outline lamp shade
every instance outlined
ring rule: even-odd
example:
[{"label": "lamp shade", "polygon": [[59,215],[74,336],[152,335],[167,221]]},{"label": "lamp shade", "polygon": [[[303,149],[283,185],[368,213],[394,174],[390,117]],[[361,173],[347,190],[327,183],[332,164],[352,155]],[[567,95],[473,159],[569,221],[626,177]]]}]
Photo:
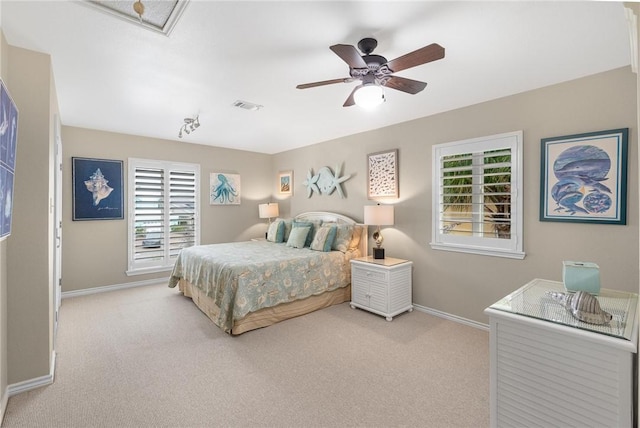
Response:
[{"label": "lamp shade", "polygon": [[364,206],[364,223],[368,225],[378,225],[376,226],[393,225],[394,223],[394,209],[393,205],[373,205],[369,206]]},{"label": "lamp shade", "polygon": [[278,217],[279,213],[279,210],[278,203],[267,203],[263,204],[259,204],[258,209],[259,207],[259,218],[271,218]]}]

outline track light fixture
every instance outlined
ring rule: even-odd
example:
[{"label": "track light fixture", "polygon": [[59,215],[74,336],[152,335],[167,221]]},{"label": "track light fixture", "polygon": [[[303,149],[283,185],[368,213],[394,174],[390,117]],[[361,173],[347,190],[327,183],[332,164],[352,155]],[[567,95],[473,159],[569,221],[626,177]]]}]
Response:
[{"label": "track light fixture", "polygon": [[179,138],[183,138],[183,132],[187,134],[189,134],[200,126],[199,120],[199,116],[194,117],[196,118],[185,118],[184,121],[185,122],[180,129],[179,134]]}]

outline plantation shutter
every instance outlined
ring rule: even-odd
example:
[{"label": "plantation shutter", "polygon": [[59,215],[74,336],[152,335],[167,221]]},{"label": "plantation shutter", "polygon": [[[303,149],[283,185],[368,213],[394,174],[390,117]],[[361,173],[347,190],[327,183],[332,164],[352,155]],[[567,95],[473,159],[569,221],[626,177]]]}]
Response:
[{"label": "plantation shutter", "polygon": [[433,202],[432,248],[516,258],[523,258],[522,245],[522,155],[522,132],[517,132],[437,145],[433,146]]},{"label": "plantation shutter", "polygon": [[135,169],[135,200],[134,213],[135,235],[135,250],[134,259],[139,265],[151,264],[164,258],[164,210],[165,204],[164,200],[165,194],[164,187],[164,170],[140,167]]},{"label": "plantation shutter", "polygon": [[169,220],[170,224],[169,237],[169,255],[171,259],[175,259],[182,248],[188,247],[196,245],[196,179],[195,172],[172,170],[170,173],[170,203]]},{"label": "plantation shutter", "polygon": [[453,233],[471,236],[492,237],[503,239],[511,239],[511,190],[512,186],[511,163],[511,148],[472,153],[466,153],[441,157],[440,178],[439,176],[441,201],[440,206],[440,233]]},{"label": "plantation shutter", "polygon": [[129,210],[130,214],[129,235],[129,273],[145,273],[156,270],[165,270],[172,267],[181,249],[199,244],[198,199],[198,184],[199,166],[195,165],[136,159],[129,159]]}]

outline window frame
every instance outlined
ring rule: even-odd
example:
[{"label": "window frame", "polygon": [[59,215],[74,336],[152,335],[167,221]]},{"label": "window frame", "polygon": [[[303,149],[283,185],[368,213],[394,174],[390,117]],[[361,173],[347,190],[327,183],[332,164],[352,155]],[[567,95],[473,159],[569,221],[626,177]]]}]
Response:
[{"label": "window frame", "polygon": [[[514,131],[506,133],[440,144],[432,146],[432,238],[430,243],[431,249],[519,259],[526,257],[523,248],[523,156],[523,131]],[[500,149],[510,149],[511,153],[511,219],[510,238],[493,238],[482,236],[464,236],[441,233],[442,211],[442,166],[441,159],[445,156],[482,153]]]},{"label": "window frame", "polygon": [[[128,268],[126,272],[128,276],[168,271],[172,269],[176,259],[170,255],[170,245],[165,244],[163,248],[163,256],[156,262],[140,262],[135,259],[136,251],[135,247],[136,237],[135,213],[136,203],[136,170],[142,168],[154,169],[163,171],[163,199],[169,207],[167,202],[171,196],[171,181],[170,176],[171,172],[182,172],[193,173],[195,178],[194,189],[194,241],[193,245],[200,245],[200,165],[196,164],[157,160],[133,158],[128,158],[128,167],[127,183],[128,191],[127,223],[128,259]],[[162,242],[169,243],[171,230],[171,209],[165,209],[162,216],[163,230]]]}]

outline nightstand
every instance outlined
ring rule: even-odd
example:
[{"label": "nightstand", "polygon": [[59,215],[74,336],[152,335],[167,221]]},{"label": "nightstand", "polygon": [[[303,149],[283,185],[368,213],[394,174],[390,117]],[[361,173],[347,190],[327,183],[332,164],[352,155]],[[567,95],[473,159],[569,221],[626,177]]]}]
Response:
[{"label": "nightstand", "polygon": [[393,317],[404,312],[413,310],[412,301],[412,262],[406,260],[393,258],[377,259],[369,256],[351,260],[351,271],[352,299],[350,304],[352,308],[360,308],[385,317],[387,321],[392,321]]}]

